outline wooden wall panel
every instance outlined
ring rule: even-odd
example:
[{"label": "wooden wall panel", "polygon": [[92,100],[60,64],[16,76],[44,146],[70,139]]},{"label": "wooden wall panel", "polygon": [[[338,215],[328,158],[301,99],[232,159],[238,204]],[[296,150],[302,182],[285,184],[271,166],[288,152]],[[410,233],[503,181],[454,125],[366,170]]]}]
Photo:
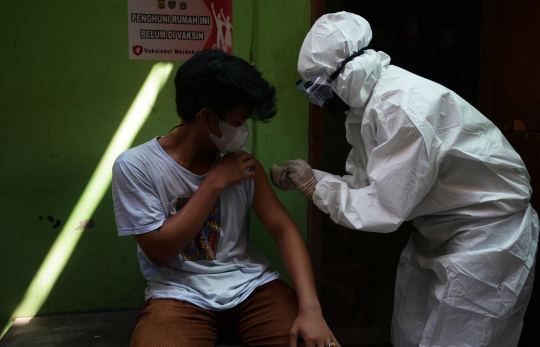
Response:
[{"label": "wooden wall panel", "polygon": [[[540,211],[540,163],[537,158],[540,147],[540,63],[540,6],[540,1],[522,0],[484,0],[483,4],[480,65],[479,109],[500,128],[505,136],[524,161],[530,174],[533,191],[531,202],[536,211]],[[537,345],[539,335],[537,327],[540,322],[540,284],[538,280],[538,271],[536,278],[531,299],[525,316],[519,347]]]},{"label": "wooden wall panel", "polygon": [[522,0],[484,0],[483,17],[480,86],[480,110],[485,114],[503,131],[540,131],[540,19],[540,1]]}]

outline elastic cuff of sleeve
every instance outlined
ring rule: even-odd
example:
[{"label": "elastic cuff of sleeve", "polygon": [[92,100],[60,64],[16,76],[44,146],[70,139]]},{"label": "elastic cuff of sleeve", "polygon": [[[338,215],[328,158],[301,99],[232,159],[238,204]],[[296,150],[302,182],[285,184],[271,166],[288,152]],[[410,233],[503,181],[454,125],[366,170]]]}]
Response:
[{"label": "elastic cuff of sleeve", "polygon": [[315,190],[318,182],[315,177],[312,177],[309,181],[298,187],[298,190],[305,196],[309,199],[311,200],[312,198],[313,193]]}]

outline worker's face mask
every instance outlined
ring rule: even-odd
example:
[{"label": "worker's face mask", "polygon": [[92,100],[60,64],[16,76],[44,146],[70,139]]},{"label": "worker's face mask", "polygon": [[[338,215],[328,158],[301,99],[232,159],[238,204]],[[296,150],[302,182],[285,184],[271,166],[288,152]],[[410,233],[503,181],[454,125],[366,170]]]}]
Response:
[{"label": "worker's face mask", "polygon": [[365,52],[366,48],[363,48],[346,59],[342,61],[340,67],[330,76],[324,73],[317,74],[308,79],[302,79],[297,82],[296,87],[311,103],[326,108],[334,115],[350,110],[350,106],[345,103],[332,89],[331,85],[348,62],[361,55]]},{"label": "worker's face mask", "polygon": [[211,138],[218,148],[220,152],[225,153],[234,152],[239,150],[243,148],[247,144],[249,137],[249,129],[247,123],[247,121],[238,127],[233,126],[221,120],[216,116],[219,121],[218,125],[220,129],[222,134],[221,139],[215,135],[207,128]]}]

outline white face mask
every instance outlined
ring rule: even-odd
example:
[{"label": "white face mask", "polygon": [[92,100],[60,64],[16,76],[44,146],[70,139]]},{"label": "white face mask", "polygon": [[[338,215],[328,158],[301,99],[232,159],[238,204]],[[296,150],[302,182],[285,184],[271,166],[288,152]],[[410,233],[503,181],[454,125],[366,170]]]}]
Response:
[{"label": "white face mask", "polygon": [[222,137],[220,138],[210,132],[207,126],[207,129],[211,138],[218,148],[220,152],[225,153],[233,152],[237,151],[241,149],[245,146],[248,141],[249,137],[249,129],[246,121],[240,127],[235,127],[221,120],[216,116],[219,121],[218,125],[222,133]]}]

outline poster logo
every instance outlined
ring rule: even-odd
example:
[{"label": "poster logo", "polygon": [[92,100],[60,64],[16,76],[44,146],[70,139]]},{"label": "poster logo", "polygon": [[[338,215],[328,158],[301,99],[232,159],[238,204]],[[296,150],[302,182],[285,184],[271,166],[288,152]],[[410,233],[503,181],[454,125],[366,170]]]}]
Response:
[{"label": "poster logo", "polygon": [[180,7],[182,10],[186,10],[187,8],[187,4],[186,2],[182,2],[180,5]]},{"label": "poster logo", "polygon": [[158,8],[163,9],[165,6],[165,0],[157,0],[158,4]]},{"label": "poster logo", "polygon": [[136,45],[132,47],[133,53],[138,56],[142,54],[143,50],[143,47],[139,45]]},{"label": "poster logo", "polygon": [[168,6],[170,9],[174,9],[176,6],[176,0],[169,0],[168,2]]}]

